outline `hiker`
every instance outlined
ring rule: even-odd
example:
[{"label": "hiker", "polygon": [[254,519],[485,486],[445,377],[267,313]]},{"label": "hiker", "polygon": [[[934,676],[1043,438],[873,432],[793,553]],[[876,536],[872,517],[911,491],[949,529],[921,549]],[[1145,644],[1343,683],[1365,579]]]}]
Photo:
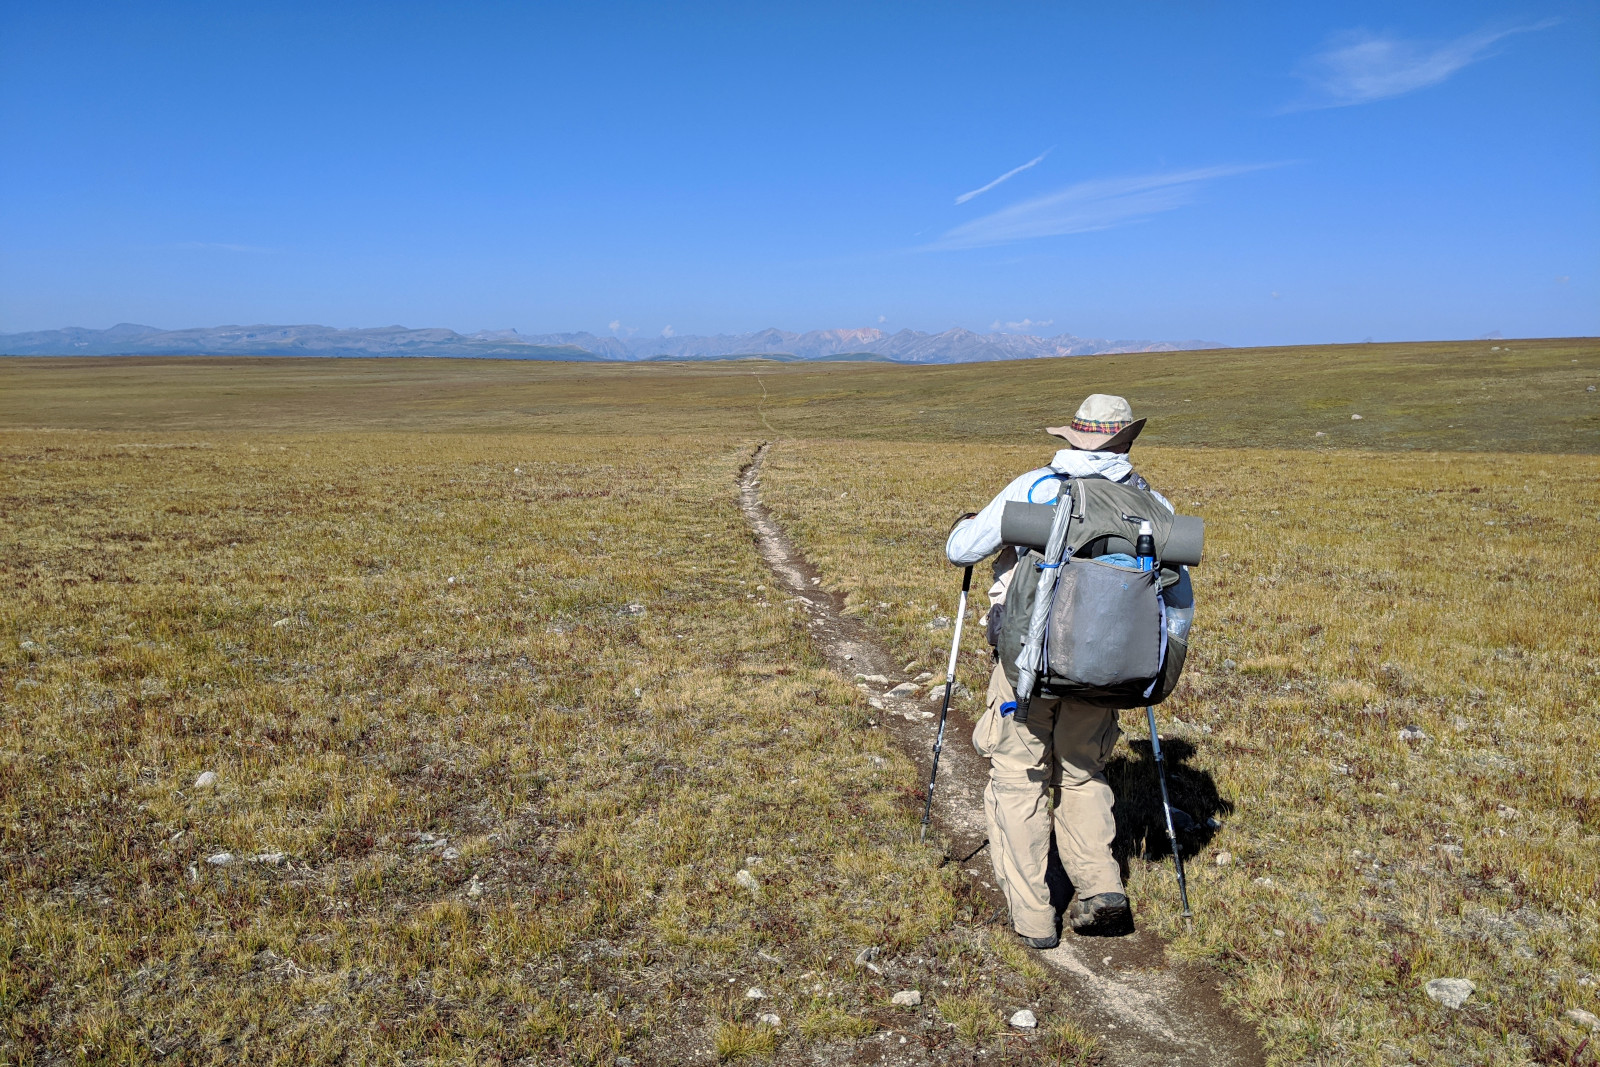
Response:
[{"label": "hiker", "polygon": [[[1015,723],[1016,696],[996,653],[984,712],[974,731],[974,746],[992,765],[984,800],[991,856],[997,879],[1007,898],[1014,928],[1030,947],[1045,949],[1059,944],[1057,919],[1045,878],[1053,829],[1048,790],[1059,789],[1054,815],[1054,841],[1075,892],[1066,917],[1074,930],[1085,935],[1122,932],[1131,925],[1131,912],[1111,846],[1114,837],[1113,794],[1103,770],[1121,733],[1117,711],[1065,698],[1035,696],[1024,724]],[[1135,472],[1126,455],[1146,420],[1134,418],[1130,404],[1122,397],[1094,393],[1085,399],[1068,426],[1050,427],[1045,432],[1069,442],[1047,465],[1017,477],[980,512],[960,519],[947,537],[946,554],[955,565],[971,565],[998,551],[986,620],[990,644],[997,645],[1007,589],[1018,557],[1014,546],[1002,546],[1002,515],[1007,501],[1050,502],[1071,478],[1098,477],[1144,489],[1170,511],[1172,506]]]}]

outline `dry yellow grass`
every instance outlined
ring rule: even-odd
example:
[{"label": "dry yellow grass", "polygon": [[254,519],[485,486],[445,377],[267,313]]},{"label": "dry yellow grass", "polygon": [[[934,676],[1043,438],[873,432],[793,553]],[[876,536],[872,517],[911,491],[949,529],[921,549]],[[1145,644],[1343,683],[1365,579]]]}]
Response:
[{"label": "dry yellow grass", "polygon": [[[1124,713],[1133,746],[1110,769],[1123,809],[1135,812],[1122,840],[1141,917],[1174,938],[1174,951],[1218,963],[1231,996],[1261,1027],[1281,1063],[1567,1063],[1585,1036],[1562,1012],[1600,1009],[1600,785],[1590,741],[1600,730],[1600,636],[1594,576],[1600,572],[1600,460],[1593,456],[1339,453],[1135,448],[1135,464],[1183,510],[1208,519],[1207,563],[1194,572],[1200,606],[1186,683],[1161,710],[1184,753],[1176,801],[1219,813],[1223,825],[1191,872],[1198,921],[1191,933],[1180,928],[1170,861],[1143,863],[1136,849],[1153,791],[1141,712]],[[953,515],[980,505],[1012,476],[1049,459],[1051,438],[1029,447],[790,441],[770,452],[764,478],[768,505],[836,586],[907,658],[936,659],[941,640],[925,623],[952,610],[959,572],[941,561],[942,537]],[[1435,977],[1469,977],[1479,990],[1457,1013],[1426,1000],[1421,984]],[[978,691],[989,660],[975,633],[961,670]],[[1426,741],[1399,740],[1407,725],[1421,726]]]},{"label": "dry yellow grass", "polygon": [[[1139,913],[1184,955],[1210,960],[1282,1063],[1591,1063],[1564,1009],[1599,1010],[1596,598],[1600,346],[1584,340],[1078,359],[996,367],[615,367],[377,362],[0,361],[0,1056],[0,1063],[130,1062],[708,1062],[726,1055],[841,1060],[897,1027],[939,1057],[973,1056],[946,1020],[956,1017],[990,1062],[1090,1061],[1096,1052],[1060,989],[983,923],[988,912],[916,839],[918,775],[869,721],[856,689],[824,668],[791,606],[772,598],[733,495],[734,474],[757,440],[774,439],[763,484],[768,504],[859,615],[909,660],[938,663],[957,578],[938,552],[948,520],[1051,451],[1033,427],[1088,390],[1123,391],[1155,419],[1135,459],[1156,484],[1211,523],[1190,679],[1167,706],[1179,801],[1222,819],[1193,875],[1198,924],[1178,930],[1170,864],[1140,859],[1153,793],[1136,714],[1114,772]],[[1420,983],[1440,974],[1472,978],[1479,990],[1460,1013],[1425,1000]],[[1040,1011],[1038,1039],[987,1036],[1024,1002]],[[865,944],[885,946],[883,978],[852,963]],[[887,1009],[899,987],[925,991],[920,1014]],[[961,669],[970,685],[987,669],[974,634]],[[752,855],[759,896],[734,882]],[[753,1029],[760,1010],[782,1016],[776,1032]]]},{"label": "dry yellow grass", "polygon": [[[951,1039],[920,1020],[875,1021],[897,984],[852,964],[861,946],[883,945],[892,981],[982,996],[1009,973],[975,928],[975,902],[930,851],[915,847],[914,771],[868,721],[858,692],[823,668],[786,604],[770,601],[732,486],[746,452],[737,441],[510,437],[504,436],[2,433],[0,659],[0,1063],[613,1062],[682,1062],[784,1046],[793,1054],[894,1024],[939,1047]],[[791,1016],[825,1001],[838,1020],[816,1033],[748,1031],[758,1008]],[[734,881],[745,866],[760,880],[756,895]]]}]

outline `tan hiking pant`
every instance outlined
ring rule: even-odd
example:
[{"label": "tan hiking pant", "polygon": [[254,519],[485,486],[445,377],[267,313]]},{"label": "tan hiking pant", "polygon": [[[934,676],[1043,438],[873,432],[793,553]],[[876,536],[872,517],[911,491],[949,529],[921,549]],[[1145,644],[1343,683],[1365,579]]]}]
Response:
[{"label": "tan hiking pant", "polygon": [[991,771],[985,802],[991,857],[998,882],[1007,897],[1015,930],[1024,937],[1048,937],[1056,933],[1056,917],[1045,879],[1052,830],[1051,787],[1058,790],[1053,816],[1056,845],[1063,865],[1079,898],[1123,890],[1119,867],[1110,850],[1114,835],[1113,794],[1103,770],[1121,733],[1117,712],[1057,699],[1035,699],[1030,705],[1028,722],[1019,726],[1011,716],[1001,716],[1001,705],[1016,698],[1002,668],[997,663],[991,675],[986,710],[973,732],[976,751],[990,759]]}]

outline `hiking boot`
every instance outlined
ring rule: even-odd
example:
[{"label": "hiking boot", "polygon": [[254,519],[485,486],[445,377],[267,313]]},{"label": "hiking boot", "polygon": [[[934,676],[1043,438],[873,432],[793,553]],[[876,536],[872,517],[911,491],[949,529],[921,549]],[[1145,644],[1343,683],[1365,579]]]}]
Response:
[{"label": "hiking boot", "polygon": [[1124,933],[1131,922],[1131,912],[1127,896],[1122,893],[1103,893],[1091,897],[1074,899],[1068,907],[1068,920],[1075,933],[1091,936]]},{"label": "hiking boot", "polygon": [[1024,944],[1033,949],[1044,950],[1055,948],[1059,945],[1059,935],[1052,934],[1047,937],[1021,937]]}]

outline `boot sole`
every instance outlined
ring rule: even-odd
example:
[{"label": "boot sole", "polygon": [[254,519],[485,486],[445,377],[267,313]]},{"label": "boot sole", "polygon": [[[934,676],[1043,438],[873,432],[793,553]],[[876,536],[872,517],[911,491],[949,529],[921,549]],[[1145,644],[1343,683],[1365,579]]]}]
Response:
[{"label": "boot sole", "polygon": [[1101,909],[1080,924],[1076,923],[1071,924],[1073,932],[1081,936],[1105,936],[1126,933],[1131,925],[1131,907],[1126,905]]}]

